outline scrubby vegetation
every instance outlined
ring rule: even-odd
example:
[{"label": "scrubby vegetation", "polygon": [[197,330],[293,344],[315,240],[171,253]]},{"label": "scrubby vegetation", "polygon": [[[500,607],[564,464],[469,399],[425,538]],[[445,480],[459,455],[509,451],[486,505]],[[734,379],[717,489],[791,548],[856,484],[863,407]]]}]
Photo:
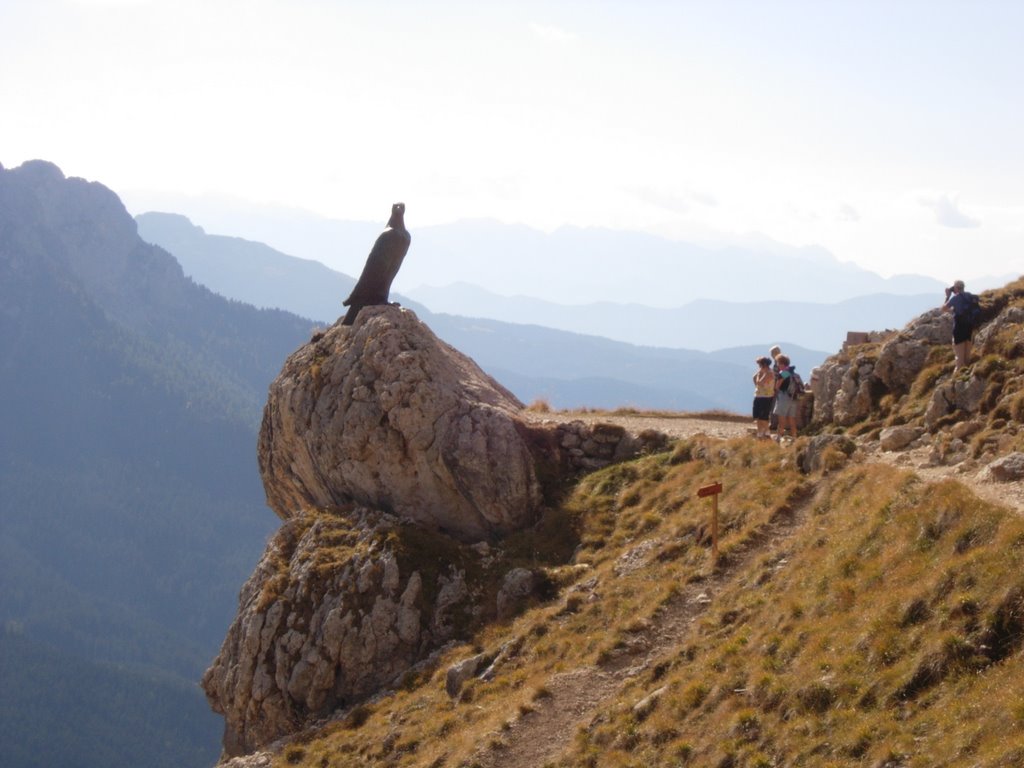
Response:
[{"label": "scrubby vegetation", "polygon": [[[589,710],[546,759],[549,766],[1014,765],[1024,753],[1024,700],[1015,684],[1023,671],[1020,650],[1024,628],[1024,521],[1003,509],[982,502],[954,481],[927,487],[912,475],[884,466],[854,464],[828,475],[807,477],[798,472],[792,453],[771,445],[697,440],[680,443],[671,451],[607,469],[583,479],[564,506],[581,525],[573,582],[551,603],[530,609],[509,624],[488,627],[468,645],[451,649],[429,673],[326,728],[294,741],[278,757],[279,765],[487,766],[521,739],[552,738],[541,724],[559,713],[566,690],[584,681]],[[453,701],[445,692],[445,673],[450,663],[507,644],[513,649],[491,680],[471,680]],[[721,559],[713,565],[709,551],[709,503],[694,496],[698,486],[721,480]]]},{"label": "scrubby vegetation", "polygon": [[[513,620],[487,626],[394,692],[388,692],[289,744],[276,756],[276,765],[477,767],[531,765],[567,768],[602,766],[832,767],[864,765],[893,768],[1024,765],[1024,698],[1018,684],[1024,671],[1024,523],[1014,511],[981,500],[952,479],[931,485],[914,474],[826,443],[810,476],[797,465],[809,439],[787,450],[772,444],[704,439],[675,442],[668,451],[604,469],[581,480],[547,519],[548,528],[522,540],[545,541],[563,524],[578,544],[550,602],[533,605]],[[1007,308],[1024,308],[1024,279],[983,295],[984,320],[1004,319],[978,340],[973,366],[957,376],[983,380],[985,388],[974,413],[951,413],[929,428],[937,453],[958,439],[976,460],[1024,447],[1024,340],[1019,319],[1007,320]],[[951,381],[952,351],[936,344],[913,382],[900,389],[872,387],[871,417],[837,432],[872,440],[888,425],[921,425],[935,389]],[[471,679],[453,696],[444,690],[448,668],[481,651],[500,659],[492,675]],[[711,558],[710,502],[696,497],[697,488],[720,481],[720,558]],[[875,363],[885,340],[844,351],[850,362]]]}]

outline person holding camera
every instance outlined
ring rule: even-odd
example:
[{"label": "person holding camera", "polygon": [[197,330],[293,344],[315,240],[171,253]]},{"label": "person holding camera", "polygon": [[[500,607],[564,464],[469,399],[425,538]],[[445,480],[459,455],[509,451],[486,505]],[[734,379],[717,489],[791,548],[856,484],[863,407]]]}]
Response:
[{"label": "person holding camera", "polygon": [[972,337],[978,311],[978,300],[975,295],[965,291],[964,281],[956,280],[952,286],[945,289],[945,301],[943,305],[944,311],[953,313],[954,321],[952,341],[956,360],[954,369],[954,373],[969,364],[972,346]]}]

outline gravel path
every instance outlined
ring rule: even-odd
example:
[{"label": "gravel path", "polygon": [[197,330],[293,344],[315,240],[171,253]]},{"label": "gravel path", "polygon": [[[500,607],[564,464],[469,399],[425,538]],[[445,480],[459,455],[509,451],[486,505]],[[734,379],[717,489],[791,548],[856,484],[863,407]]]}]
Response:
[{"label": "gravel path", "polygon": [[709,417],[702,415],[682,415],[657,413],[615,414],[596,412],[556,412],[542,413],[527,410],[522,412],[521,416],[529,422],[540,423],[582,421],[589,424],[602,423],[610,423],[622,426],[629,432],[636,434],[651,429],[659,431],[673,438],[683,438],[701,434],[719,438],[731,438],[752,434],[753,424],[751,419],[740,416]]},{"label": "gravel path", "polygon": [[[616,424],[635,434],[647,429],[659,430],[673,438],[683,438],[701,434],[719,438],[730,438],[753,435],[753,424],[750,419],[740,416],[709,417],[700,414],[690,415],[663,413],[636,413],[560,412],[542,413],[524,410],[523,417],[529,421],[537,423],[565,422],[579,420],[590,424],[599,423]],[[861,445],[863,460],[900,466],[916,473],[927,482],[938,482],[945,479],[954,479],[970,487],[980,498],[1009,507],[1024,516],[1024,481],[1006,482],[995,481],[983,466],[972,460],[949,466],[933,464],[930,458],[931,448],[918,448],[895,452],[880,451],[877,441],[872,444]]]}]

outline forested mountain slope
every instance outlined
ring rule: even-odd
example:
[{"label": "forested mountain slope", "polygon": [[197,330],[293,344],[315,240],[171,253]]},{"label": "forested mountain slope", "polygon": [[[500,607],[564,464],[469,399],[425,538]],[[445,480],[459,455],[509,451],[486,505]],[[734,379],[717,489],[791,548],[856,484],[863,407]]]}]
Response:
[{"label": "forested mountain slope", "polygon": [[[114,194],[101,185],[64,177],[54,165],[36,161],[12,170],[0,169],[0,400],[5,422],[0,435],[0,613],[4,684],[0,686],[0,708],[40,713],[41,717],[4,721],[0,760],[5,765],[138,765],[138,755],[160,755],[179,765],[203,765],[216,758],[217,721],[208,714],[195,684],[229,620],[240,581],[255,560],[272,525],[255,467],[254,441],[266,388],[287,352],[309,334],[308,322],[282,312],[261,311],[222,298],[186,279],[171,255],[138,239],[133,221]],[[103,735],[110,751],[90,753],[89,740],[75,730],[53,731],[52,722],[84,723],[98,687],[120,692],[104,701],[111,723]],[[151,711],[147,725],[139,724],[147,701],[183,701],[182,708]],[[45,658],[69,674],[38,676],[21,674],[44,663]],[[44,744],[48,758],[34,761],[25,744]]]}]

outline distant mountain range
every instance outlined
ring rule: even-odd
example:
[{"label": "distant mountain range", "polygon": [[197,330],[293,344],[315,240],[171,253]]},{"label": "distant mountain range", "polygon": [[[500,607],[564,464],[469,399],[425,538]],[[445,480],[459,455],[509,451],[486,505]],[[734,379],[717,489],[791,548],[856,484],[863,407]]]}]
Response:
[{"label": "distant mountain range", "polygon": [[[578,267],[579,281],[611,280],[628,288],[638,268],[651,270],[659,258],[667,265],[675,258],[656,252],[668,243],[653,237],[635,241],[622,233],[589,231],[576,233],[581,243],[567,242],[564,255],[557,255],[554,242],[571,238],[568,230],[550,236],[523,228],[475,222],[414,232],[413,246],[399,276],[405,285],[415,284],[429,264],[437,280],[454,279],[395,293],[398,301],[431,312],[525,324],[602,337],[635,345],[709,351],[761,342],[768,346],[777,341],[810,349],[834,351],[840,347],[848,331],[898,328],[942,299],[941,284],[929,278],[907,276],[885,279],[817,253],[817,261],[799,252],[755,259],[742,252],[720,253],[709,278],[693,283],[699,290],[675,291],[676,304],[659,308],[652,303],[582,302],[576,298],[589,292],[573,284],[571,303],[544,299],[580,248],[600,249],[608,263],[614,242],[625,248],[655,247],[654,256],[641,254],[630,260],[638,265],[620,276],[612,270]],[[354,279],[313,261],[294,258],[285,267],[282,252],[242,238],[208,234],[181,215],[147,212],[137,217],[140,235],[174,253],[190,276],[219,293],[260,306],[284,308],[320,321],[334,321]],[[510,241],[519,242],[524,255],[497,292],[480,286],[493,279],[493,266],[475,264],[464,255],[451,257],[466,270],[460,278],[453,260],[438,254],[470,249],[473,242],[482,250],[488,237],[505,249]],[[742,300],[744,283],[771,285],[785,268],[793,275],[778,296],[767,296],[762,289],[758,300]],[[360,270],[373,236],[363,233],[365,242],[347,248],[361,254],[355,270]],[[339,237],[352,238],[353,226],[339,221],[335,226]],[[731,297],[716,299],[713,294],[726,292],[723,283],[737,289]],[[547,268],[537,263],[538,253],[546,254]],[[510,296],[517,286],[528,292]],[[822,284],[809,283],[817,274]],[[474,275],[481,283],[467,281]]]},{"label": "distant mountain range", "polygon": [[848,332],[900,328],[912,318],[941,301],[942,292],[913,295],[875,294],[828,303],[782,299],[754,302],[731,302],[709,299],[695,299],[680,307],[664,309],[632,304],[601,303],[578,305],[557,304],[523,296],[507,297],[488,292],[475,286],[459,283],[440,288],[420,288],[409,293],[411,297],[435,311],[521,323],[526,322],[562,330],[600,336],[637,345],[690,348],[708,351],[746,344],[754,337],[761,339],[779,339],[816,349],[838,350]]},{"label": "distant mountain range", "polygon": [[[441,338],[469,355],[525,402],[543,399],[554,407],[633,407],[690,410],[718,408],[744,412],[749,406],[754,356],[763,353],[777,339],[770,337],[759,347],[747,346],[710,353],[689,349],[630,344],[596,335],[555,330],[533,322],[511,322],[435,312],[398,294],[391,297],[414,310]],[[259,306],[278,307],[325,324],[334,322],[354,281],[351,277],[240,238],[208,234],[179,215],[149,212],[136,217],[141,237],[172,252],[192,278],[227,297]],[[784,342],[802,371],[808,371],[826,357],[828,353]],[[760,330],[756,324],[748,328],[744,340]]]},{"label": "distant mountain range", "polygon": [[399,287],[410,295],[420,286],[445,286],[462,281],[505,296],[525,296],[559,304],[587,304],[603,302],[661,308],[680,307],[696,299],[736,302],[758,302],[780,300],[831,303],[875,293],[915,294],[929,293],[941,295],[942,284],[931,278],[909,274],[887,278],[838,260],[822,248],[796,248],[770,243],[747,247],[710,248],[640,233],[591,228],[564,227],[547,234],[521,226],[510,226],[491,221],[465,221],[413,231],[415,248],[403,266]]},{"label": "distant mountain range", "polygon": [[[871,294],[942,294],[943,283],[921,275],[899,275],[887,278],[837,259],[822,247],[791,247],[763,239],[729,247],[713,247],[681,242],[643,233],[594,228],[563,227],[550,233],[491,220],[466,220],[438,226],[418,226],[415,201],[410,201],[405,221],[413,235],[413,245],[394,285],[398,292],[414,296],[419,289],[467,282],[495,295],[528,297],[556,304],[587,304],[607,302],[661,308],[680,307],[697,298],[729,302],[804,301],[829,304]],[[318,261],[345,274],[359,274],[371,243],[387,221],[388,209],[382,210],[378,224],[329,219],[306,212],[270,206],[257,208],[204,204],[195,200],[167,200],[163,210],[185,213],[196,210],[207,231],[255,240],[294,256]]]}]

